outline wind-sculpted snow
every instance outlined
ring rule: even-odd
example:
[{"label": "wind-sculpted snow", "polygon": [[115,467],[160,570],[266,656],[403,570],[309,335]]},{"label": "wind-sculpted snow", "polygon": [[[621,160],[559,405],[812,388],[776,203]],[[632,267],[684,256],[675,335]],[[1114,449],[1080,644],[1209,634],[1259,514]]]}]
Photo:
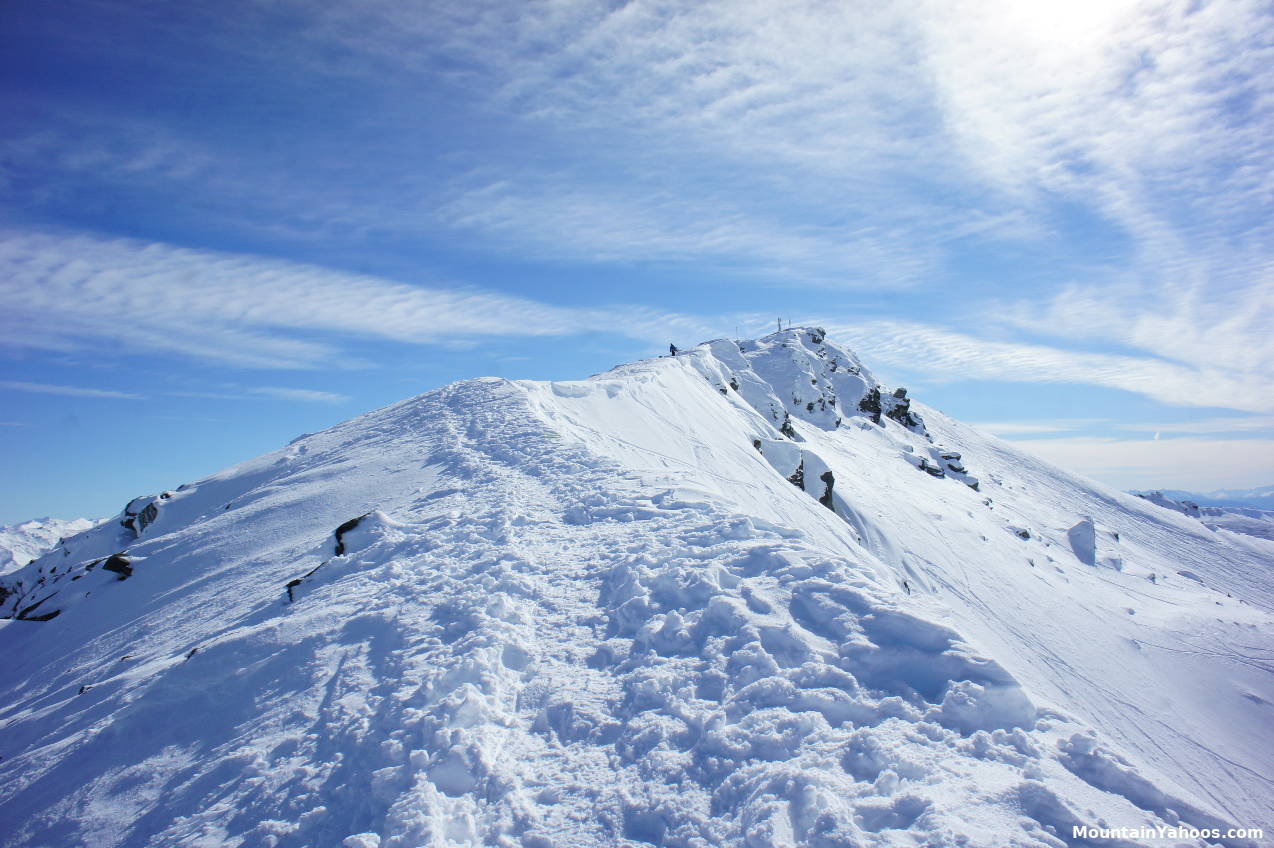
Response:
[{"label": "wind-sculpted snow", "polygon": [[[1269,551],[1230,545],[1192,520],[1063,474],[927,410],[901,409],[856,360],[812,331],[792,331],[742,345],[722,341],[568,384],[471,380],[380,410],[161,497],[140,535],[118,518],[65,543],[9,580],[11,613],[36,601],[55,618],[5,622],[0,780],[0,842],[5,845],[366,846],[1050,846],[1100,844],[1071,836],[1073,826],[1272,826],[1267,730],[1272,713]],[[104,567],[114,554],[128,561],[128,576]],[[875,389],[882,414],[858,407]]]}]

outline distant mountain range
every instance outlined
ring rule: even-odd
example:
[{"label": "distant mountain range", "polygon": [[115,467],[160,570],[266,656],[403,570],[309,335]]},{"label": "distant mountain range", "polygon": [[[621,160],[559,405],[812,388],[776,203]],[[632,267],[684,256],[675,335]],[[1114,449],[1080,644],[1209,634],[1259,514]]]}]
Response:
[{"label": "distant mountain range", "polygon": [[71,537],[101,523],[104,519],[91,520],[82,518],[63,520],[45,517],[7,526],[0,527],[0,575],[15,571],[55,547],[63,537]]},{"label": "distant mountain range", "polygon": [[[1219,500],[1209,503],[1205,496],[1177,490],[1155,490],[1132,493],[1143,499],[1200,520],[1204,525],[1213,530],[1225,530],[1274,541],[1274,510],[1244,505],[1239,501],[1228,502]],[[1254,493],[1265,490],[1246,490]]]},{"label": "distant mountain range", "polygon": [[[1248,489],[1217,490],[1204,493],[1200,493],[1181,490],[1159,490],[1166,496],[1177,501],[1190,501],[1202,506],[1233,507],[1248,507],[1265,510],[1274,510],[1274,485]],[[1147,492],[1137,491],[1132,494],[1144,494]]]}]

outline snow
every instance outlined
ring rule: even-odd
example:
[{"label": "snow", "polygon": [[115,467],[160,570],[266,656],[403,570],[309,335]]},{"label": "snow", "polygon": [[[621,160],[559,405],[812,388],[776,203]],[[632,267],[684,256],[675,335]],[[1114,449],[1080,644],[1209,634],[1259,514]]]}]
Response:
[{"label": "snow", "polygon": [[[1198,520],[1060,471],[880,385],[855,356],[807,328],[742,343],[720,341],[573,382],[464,381],[368,414],[193,484],[130,504],[127,512],[68,541],[7,579],[6,615],[27,614],[0,627],[9,661],[0,672],[0,842],[6,845],[586,846],[1083,845],[1072,826],[1274,827],[1271,757],[1274,542],[1207,529]],[[110,555],[127,554],[130,576],[104,570]],[[144,528],[120,523],[155,506]]]},{"label": "snow", "polygon": [[66,520],[45,517],[7,526],[0,527],[0,576],[13,572],[50,550],[64,537],[69,537],[84,531],[102,522],[81,518]]}]

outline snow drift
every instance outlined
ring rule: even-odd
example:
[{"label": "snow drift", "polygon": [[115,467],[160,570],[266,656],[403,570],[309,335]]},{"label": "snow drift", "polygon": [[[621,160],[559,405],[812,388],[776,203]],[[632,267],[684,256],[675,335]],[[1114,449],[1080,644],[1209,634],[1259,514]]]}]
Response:
[{"label": "snow drift", "polygon": [[73,537],[2,583],[0,842],[7,845],[585,846],[1090,845],[1073,827],[1274,827],[1269,730],[1274,711],[1271,542],[1209,531],[1196,520],[1063,472],[881,386],[856,357],[811,328],[745,342],[719,341],[575,382],[466,381],[378,410],[196,483],[132,502],[114,520]]}]

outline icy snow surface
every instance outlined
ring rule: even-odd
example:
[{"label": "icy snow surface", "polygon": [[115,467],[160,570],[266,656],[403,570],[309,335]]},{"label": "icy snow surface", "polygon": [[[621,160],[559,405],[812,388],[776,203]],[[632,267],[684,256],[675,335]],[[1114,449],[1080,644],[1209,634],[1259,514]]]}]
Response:
[{"label": "icy snow surface", "polygon": [[614,846],[1087,846],[1071,826],[1274,827],[1271,729],[1274,717],[1274,542],[1206,529],[1196,519],[1072,476],[880,386],[854,355],[805,328],[746,343],[719,341],[575,382],[466,381],[378,410],[191,485],[131,502],[119,516],[66,542],[4,581],[0,718],[0,843],[9,846]]}]

